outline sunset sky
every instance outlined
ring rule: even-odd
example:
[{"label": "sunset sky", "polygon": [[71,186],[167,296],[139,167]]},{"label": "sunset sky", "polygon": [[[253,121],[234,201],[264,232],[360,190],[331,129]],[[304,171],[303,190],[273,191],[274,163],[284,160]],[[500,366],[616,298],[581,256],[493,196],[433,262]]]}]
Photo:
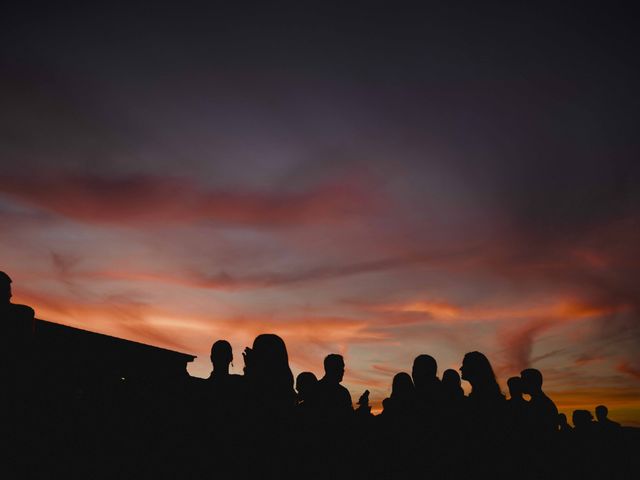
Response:
[{"label": "sunset sky", "polygon": [[209,375],[208,349],[216,339],[227,338],[235,348],[234,372],[242,373],[242,351],[258,333],[275,332],[286,340],[294,375],[306,369],[322,375],[322,358],[332,352],[344,354],[347,368],[345,383],[355,400],[367,387],[376,406],[389,394],[393,374],[410,370],[414,356],[426,352],[438,359],[439,369],[459,368],[464,353],[477,349],[490,357],[505,393],[507,378],[530,366],[543,371],[546,390],[563,411],[608,404],[612,419],[640,426],[640,68],[637,25],[630,13],[619,9],[507,4],[495,9],[481,2],[408,10],[393,2],[366,2],[336,9],[301,1],[297,11],[239,3],[223,10],[208,2],[147,7],[67,7],[55,2],[41,10],[21,2],[0,15],[2,70],[0,77],[0,269],[13,276],[14,302],[32,305],[39,318],[198,355],[188,371],[195,376]]}]

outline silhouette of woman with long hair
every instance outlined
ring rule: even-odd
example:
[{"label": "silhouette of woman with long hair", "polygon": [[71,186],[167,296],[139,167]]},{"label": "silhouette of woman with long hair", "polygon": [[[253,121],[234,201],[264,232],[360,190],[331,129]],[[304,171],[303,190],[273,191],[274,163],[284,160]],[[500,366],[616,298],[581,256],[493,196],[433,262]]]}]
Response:
[{"label": "silhouette of woman with long hair", "polygon": [[491,365],[486,356],[479,352],[475,351],[467,353],[464,357],[462,365],[460,369],[462,380],[466,380],[471,384],[472,388],[469,398],[473,400],[477,403],[492,404],[498,403],[504,401],[504,397],[501,392]]},{"label": "silhouette of woman with long hair", "polygon": [[248,422],[245,441],[245,451],[249,456],[246,461],[250,476],[267,477],[281,473],[287,466],[287,446],[288,436],[291,431],[296,397],[294,389],[294,378],[289,366],[286,346],[282,338],[274,334],[261,334],[256,337],[251,348],[247,347],[243,353],[245,365],[244,371],[247,384],[248,397],[246,401]]},{"label": "silhouette of woman with long hair", "polygon": [[504,427],[504,418],[506,401],[497,382],[492,366],[485,355],[476,351],[465,354],[460,370],[462,379],[467,381],[472,385],[472,390],[468,397],[467,406],[467,414],[470,425],[476,429],[496,432]]},{"label": "silhouette of woman with long hair", "polygon": [[400,372],[394,376],[392,383],[392,389],[390,397],[385,403],[384,415],[396,418],[401,417],[407,417],[415,415],[416,411],[416,391],[411,376],[405,372]]},{"label": "silhouette of woman with long hair", "polygon": [[261,334],[255,338],[252,348],[246,348],[243,354],[245,363],[245,376],[249,385],[251,398],[250,402],[256,405],[260,405],[260,409],[266,414],[288,413],[294,407],[296,397],[293,386],[294,382],[292,373],[289,366],[286,346],[282,338],[274,334]]},{"label": "silhouette of woman with long hair", "polygon": [[[465,405],[466,435],[474,440],[467,442],[467,456],[469,472],[473,477],[497,474],[496,469],[504,468],[508,470],[511,465],[507,462],[494,465],[486,460],[500,445],[506,431],[505,413],[506,401],[496,380],[495,374],[489,361],[485,355],[476,351],[465,354],[460,370],[462,380],[468,381],[472,388]],[[506,458],[512,458],[510,451]]]}]

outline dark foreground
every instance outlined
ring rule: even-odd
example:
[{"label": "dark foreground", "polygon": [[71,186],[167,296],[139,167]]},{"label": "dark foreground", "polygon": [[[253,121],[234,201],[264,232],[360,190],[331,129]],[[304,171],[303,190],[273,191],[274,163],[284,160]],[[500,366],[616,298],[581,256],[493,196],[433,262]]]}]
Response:
[{"label": "dark foreground", "polygon": [[466,418],[463,412],[452,406],[436,415],[386,416],[356,415],[345,419],[328,419],[301,409],[274,411],[248,401],[240,405],[219,405],[206,394],[204,383],[191,379],[170,389],[151,388],[123,381],[115,385],[106,385],[88,395],[84,391],[60,399],[43,396],[21,398],[19,404],[5,401],[2,420],[3,444],[2,478],[239,478],[532,478],[634,478],[638,470],[640,451],[638,430],[625,428],[607,432],[594,427],[585,431],[568,431],[542,436],[530,436],[506,422],[493,419],[482,421]]}]

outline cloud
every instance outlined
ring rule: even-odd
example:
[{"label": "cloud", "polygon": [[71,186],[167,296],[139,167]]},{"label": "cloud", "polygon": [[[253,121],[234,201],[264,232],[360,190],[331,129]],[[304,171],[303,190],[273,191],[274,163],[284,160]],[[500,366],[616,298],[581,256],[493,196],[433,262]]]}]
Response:
[{"label": "cloud", "polygon": [[304,191],[281,191],[275,192],[235,189],[226,190],[206,188],[187,178],[143,175],[106,178],[89,175],[71,175],[53,174],[28,176],[0,176],[0,192],[17,200],[78,221],[92,224],[141,225],[185,224],[201,221],[212,221],[228,224],[272,226],[304,225],[341,222],[358,213],[370,211],[376,202],[372,191],[352,182],[326,184]]},{"label": "cloud", "polygon": [[427,254],[409,254],[400,256],[351,263],[347,262],[341,265],[325,265],[289,272],[266,272],[236,276],[223,272],[212,275],[194,272],[189,279],[196,285],[209,288],[247,288],[279,286],[330,280],[370,273],[378,273],[401,268],[416,266],[442,261],[443,257],[438,254],[431,255]]},{"label": "cloud", "polygon": [[640,366],[634,365],[628,361],[622,361],[616,367],[616,371],[629,375],[635,379],[640,380]]},{"label": "cloud", "polygon": [[[76,257],[65,256],[52,252],[52,261],[57,272],[64,273],[64,280],[81,279],[94,281],[105,280],[116,280],[140,282],[157,282],[199,288],[230,291],[277,287],[328,281],[372,273],[382,273],[398,269],[440,265],[448,259],[452,259],[462,254],[458,252],[426,254],[414,253],[391,257],[337,264],[319,265],[285,271],[262,271],[238,273],[230,273],[225,270],[210,274],[193,269],[184,269],[172,273],[129,270],[127,264],[117,268],[109,268],[98,270],[89,270],[73,269],[79,262]],[[413,316],[414,320],[425,317],[424,304],[417,304],[413,306],[397,307],[396,318],[405,317],[408,322]],[[432,306],[435,309],[446,309],[445,304]],[[381,311],[382,307],[369,309]]]},{"label": "cloud", "polygon": [[579,366],[587,365],[588,364],[601,361],[606,359],[607,357],[606,355],[602,355],[589,353],[582,353],[575,358],[574,363]]},{"label": "cloud", "polygon": [[542,319],[528,322],[523,326],[519,327],[513,331],[506,332],[502,334],[502,342],[505,346],[507,358],[508,358],[509,368],[516,371],[520,371],[530,366],[530,361],[534,340],[539,334],[553,326],[554,322],[549,319]]},{"label": "cloud", "polygon": [[165,324],[160,328],[150,320],[158,315],[158,309],[146,303],[133,299],[126,295],[109,295],[105,297],[83,298],[69,298],[64,295],[41,292],[27,288],[21,287],[19,295],[15,300],[32,306],[36,311],[37,318],[95,332],[180,351],[187,351],[188,346],[179,340],[181,327],[173,328]]}]

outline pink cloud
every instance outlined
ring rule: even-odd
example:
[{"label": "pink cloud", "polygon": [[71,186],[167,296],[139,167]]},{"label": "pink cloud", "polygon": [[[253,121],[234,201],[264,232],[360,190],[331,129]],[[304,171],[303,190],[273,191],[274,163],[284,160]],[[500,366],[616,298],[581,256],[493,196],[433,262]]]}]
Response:
[{"label": "pink cloud", "polygon": [[0,192],[10,196],[20,201],[81,222],[105,224],[182,224],[196,221],[209,220],[225,223],[265,226],[279,226],[339,222],[356,214],[371,210],[376,202],[370,189],[365,189],[353,182],[340,182],[322,185],[306,191],[273,192],[212,189],[206,188],[186,178],[143,175],[115,178],[104,178],[87,175],[36,175],[20,177],[0,176]]}]

